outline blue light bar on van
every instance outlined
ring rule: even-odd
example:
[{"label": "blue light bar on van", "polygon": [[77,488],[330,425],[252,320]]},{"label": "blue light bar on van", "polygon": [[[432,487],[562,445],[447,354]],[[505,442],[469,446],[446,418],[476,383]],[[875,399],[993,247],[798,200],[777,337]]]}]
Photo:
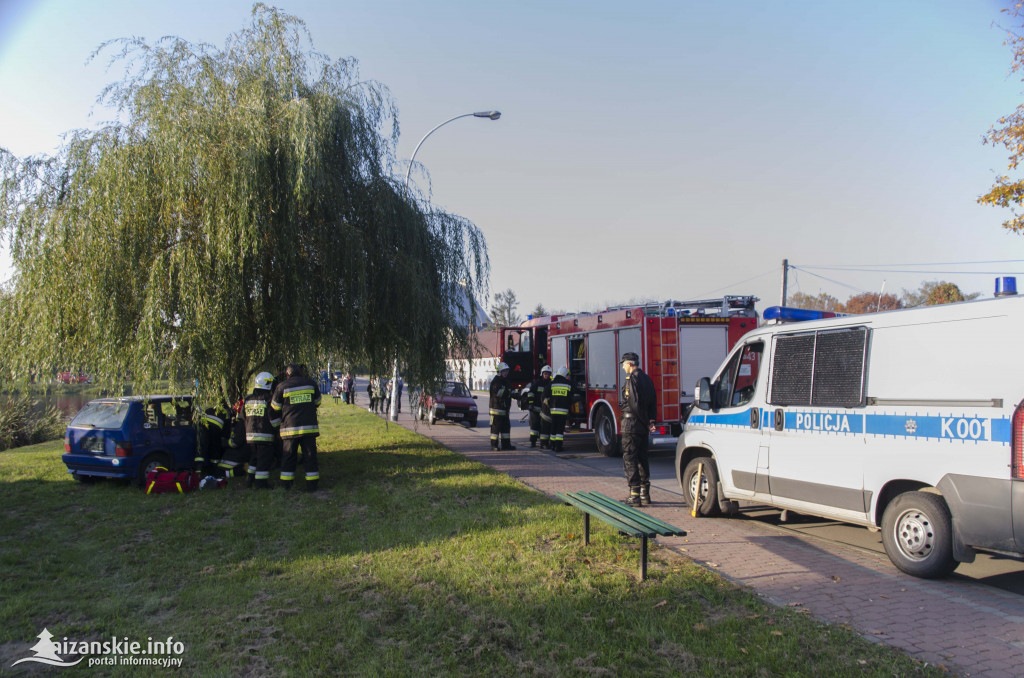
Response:
[{"label": "blue light bar on van", "polygon": [[997,277],[995,280],[995,292],[994,296],[998,297],[1007,296],[1013,296],[1017,294],[1016,278],[1011,276],[1009,277]]},{"label": "blue light bar on van", "polygon": [[787,322],[796,322],[838,317],[845,315],[833,312],[822,311],[779,306],[775,306],[764,309],[763,314],[764,321]]}]

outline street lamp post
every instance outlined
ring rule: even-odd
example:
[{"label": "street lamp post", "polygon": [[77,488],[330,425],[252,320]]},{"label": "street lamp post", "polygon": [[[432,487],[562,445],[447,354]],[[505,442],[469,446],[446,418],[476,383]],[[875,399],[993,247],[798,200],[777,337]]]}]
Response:
[{"label": "street lamp post", "polygon": [[[418,151],[426,139],[441,127],[458,119],[468,117],[482,118],[492,120],[498,120],[502,114],[498,111],[479,111],[453,117],[439,124],[426,133],[420,140],[413,151],[405,179],[406,192],[408,194],[412,168]],[[391,405],[389,414],[392,421],[397,421],[398,416],[398,394],[397,389],[399,373],[399,362],[396,356],[393,373]]]}]

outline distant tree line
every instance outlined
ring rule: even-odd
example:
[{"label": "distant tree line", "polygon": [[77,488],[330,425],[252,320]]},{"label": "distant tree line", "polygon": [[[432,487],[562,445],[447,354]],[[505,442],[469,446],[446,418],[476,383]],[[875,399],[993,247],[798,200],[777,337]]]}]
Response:
[{"label": "distant tree line", "polygon": [[958,302],[977,298],[981,293],[964,294],[955,283],[941,281],[927,281],[916,291],[904,290],[901,296],[868,292],[850,296],[845,302],[840,302],[836,297],[823,292],[815,295],[799,292],[792,294],[785,305],[793,307],[842,313],[857,314]]}]

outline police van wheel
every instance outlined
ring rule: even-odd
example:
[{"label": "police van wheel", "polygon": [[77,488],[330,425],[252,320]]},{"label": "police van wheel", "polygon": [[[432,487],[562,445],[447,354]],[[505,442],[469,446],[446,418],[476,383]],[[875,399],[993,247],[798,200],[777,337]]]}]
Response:
[{"label": "police van wheel", "polygon": [[[700,516],[711,517],[719,515],[720,511],[717,499],[717,489],[718,481],[716,465],[713,460],[707,457],[698,457],[691,460],[684,470],[682,487],[686,504],[693,508],[699,481],[702,500],[697,512]],[[700,464],[703,464],[703,474],[699,475]]]},{"label": "police van wheel", "polygon": [[616,435],[614,421],[608,408],[601,406],[595,416],[594,432],[596,447],[601,454],[608,457],[618,457],[622,455],[620,440],[620,436]]},{"label": "police van wheel", "polygon": [[890,503],[883,514],[882,527],[883,544],[887,555],[896,567],[907,574],[923,578],[938,578],[951,574],[958,565],[952,554],[951,518],[947,507],[941,496],[932,493],[915,491],[901,494]]}]

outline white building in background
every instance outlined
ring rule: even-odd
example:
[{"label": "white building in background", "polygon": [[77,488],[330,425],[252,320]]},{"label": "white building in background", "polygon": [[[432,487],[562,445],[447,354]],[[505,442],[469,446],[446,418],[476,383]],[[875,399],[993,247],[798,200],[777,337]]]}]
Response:
[{"label": "white building in background", "polygon": [[497,354],[500,337],[498,330],[488,329],[482,329],[474,331],[474,339],[471,353],[468,357],[460,358],[449,358],[447,362],[448,368],[446,377],[452,380],[463,381],[473,390],[488,390],[490,383],[496,375],[496,368],[501,358]]}]

